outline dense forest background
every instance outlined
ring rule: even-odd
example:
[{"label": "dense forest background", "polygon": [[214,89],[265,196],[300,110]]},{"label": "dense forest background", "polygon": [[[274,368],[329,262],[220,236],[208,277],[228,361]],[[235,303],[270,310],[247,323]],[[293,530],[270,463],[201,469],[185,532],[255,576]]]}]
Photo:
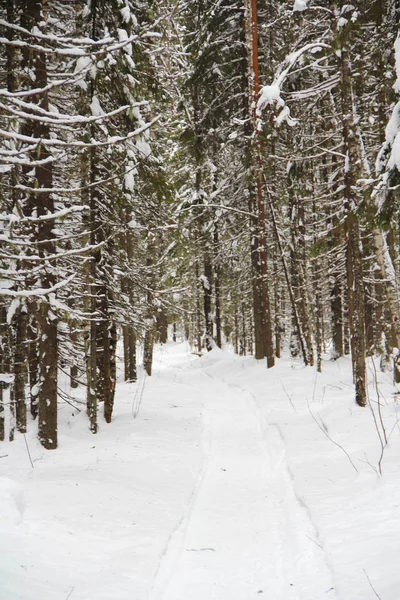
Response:
[{"label": "dense forest background", "polygon": [[398,306],[400,118],[400,43],[397,38],[400,10],[397,0],[346,1],[281,0],[4,0],[0,7],[0,417],[0,440],[27,430],[27,410],[38,423],[39,440],[46,449],[57,448],[57,405],[71,400],[59,383],[61,374],[70,378],[72,386],[86,386],[90,431],[97,432],[100,406],[108,423],[113,417],[118,339],[122,341],[125,380],[134,381],[137,376],[136,351],[141,343],[145,370],[151,376],[153,345],[166,342],[168,329],[186,337],[197,354],[229,341],[239,355],[252,354],[270,368],[285,349],[319,371],[328,352],[332,359],[351,353],[356,403],[367,405],[365,357],[379,354],[381,369],[392,369],[395,382],[400,382]]}]

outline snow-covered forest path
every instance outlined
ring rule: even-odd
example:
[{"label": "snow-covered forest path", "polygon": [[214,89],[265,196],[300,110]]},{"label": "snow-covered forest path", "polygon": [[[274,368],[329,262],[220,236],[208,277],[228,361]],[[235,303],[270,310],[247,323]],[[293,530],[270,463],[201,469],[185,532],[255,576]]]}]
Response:
[{"label": "snow-covered forest path", "polygon": [[195,487],[190,503],[177,527],[171,535],[162,558],[151,595],[151,600],[245,600],[263,597],[275,600],[313,600],[336,597],[332,580],[318,536],[306,509],[296,496],[286,462],[285,444],[277,428],[273,426],[263,430],[256,402],[250,391],[228,383],[205,370],[196,373],[190,372],[190,384],[202,390],[204,399],[203,430],[204,467]]},{"label": "snow-covered forest path", "polygon": [[[371,410],[362,410],[354,405],[350,358],[324,362],[322,375],[292,358],[279,360],[274,369],[267,370],[265,363],[216,349],[198,358],[185,343],[170,343],[156,348],[153,376],[148,378],[140,368],[138,382],[124,383],[120,364],[114,419],[109,426],[102,421],[96,437],[89,433],[85,404],[85,389],[69,390],[67,381],[63,382],[79,410],[66,403],[60,406],[59,449],[45,452],[37,440],[33,422],[27,434],[0,446],[0,600],[253,600],[375,600],[377,592],[382,600],[398,600],[400,584],[397,556],[400,536],[399,501],[400,412],[389,374],[378,373],[382,416],[391,440],[384,454],[382,478],[375,473],[381,451]],[[376,407],[375,384],[372,378],[368,392]]]}]

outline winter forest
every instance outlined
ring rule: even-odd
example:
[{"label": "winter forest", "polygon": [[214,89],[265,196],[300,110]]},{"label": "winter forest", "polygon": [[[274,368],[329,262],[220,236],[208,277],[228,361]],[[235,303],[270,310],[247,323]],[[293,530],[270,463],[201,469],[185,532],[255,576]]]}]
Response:
[{"label": "winter forest", "polygon": [[[0,551],[13,550],[0,564],[0,600],[162,600],[324,600],[399,600],[400,582],[395,556],[400,532],[398,513],[400,341],[399,306],[400,67],[399,0],[83,0],[0,0],[0,533]],[[117,516],[118,510],[137,545],[128,550]],[[97,539],[81,515],[91,512]],[[71,530],[79,549],[71,545],[60,525]],[[94,560],[85,576],[81,561]],[[69,573],[57,573],[58,559]],[[128,515],[132,495],[136,503]]]}]

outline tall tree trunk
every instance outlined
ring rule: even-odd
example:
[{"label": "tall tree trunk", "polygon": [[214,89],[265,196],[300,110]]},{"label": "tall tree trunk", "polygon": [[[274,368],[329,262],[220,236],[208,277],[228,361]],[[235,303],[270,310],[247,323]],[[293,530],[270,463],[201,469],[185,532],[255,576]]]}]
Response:
[{"label": "tall tree trunk", "polygon": [[261,140],[258,128],[258,120],[256,109],[259,93],[258,40],[258,13],[256,0],[250,0],[245,3],[246,11],[242,29],[243,41],[243,47],[248,53],[243,56],[244,76],[244,114],[246,115],[245,136],[247,140],[245,163],[252,180],[249,185],[249,211],[256,216],[250,220],[251,230],[251,250],[253,305],[255,352],[256,359],[267,357],[267,368],[274,366],[274,357],[270,302],[268,280],[266,220],[263,183],[263,170]]},{"label": "tall tree trunk", "polygon": [[275,363],[273,346],[271,313],[268,278],[267,245],[266,216],[264,196],[263,169],[263,163],[261,141],[256,110],[260,90],[259,79],[258,50],[258,19],[257,0],[251,0],[250,9],[251,31],[251,74],[253,115],[252,116],[255,144],[254,151],[255,155],[254,166],[254,172],[256,184],[256,201],[257,217],[258,251],[257,272],[258,280],[257,287],[261,295],[262,317],[262,336],[264,344],[264,355],[267,359],[267,367],[272,368]]},{"label": "tall tree trunk", "polygon": [[[86,368],[87,390],[86,402],[89,421],[89,427],[92,433],[97,433],[98,429],[97,415],[98,399],[97,354],[97,341],[98,337],[97,330],[97,284],[97,266],[99,259],[97,250],[89,263],[88,276],[88,290],[87,311],[90,315],[90,319],[87,325],[86,347]],[[90,245],[95,246],[97,242],[97,237],[96,232],[99,226],[97,207],[99,200],[96,189],[93,185],[95,181],[95,150],[91,148],[89,161],[86,165],[85,158],[82,159],[81,170],[82,181],[85,182],[88,173],[91,186],[89,196],[89,227]]]},{"label": "tall tree trunk", "polygon": [[357,212],[358,199],[356,191],[356,182],[359,177],[360,161],[358,154],[358,146],[355,136],[355,129],[352,93],[351,67],[349,53],[349,35],[353,25],[349,23],[340,29],[339,40],[340,53],[338,58],[341,82],[341,119],[343,142],[343,153],[346,157],[344,169],[344,199],[346,250],[346,261],[349,327],[356,403],[360,406],[366,406],[367,402],[365,354],[366,356],[363,271],[359,220]]},{"label": "tall tree trunk", "polygon": [[[51,307],[48,298],[42,298],[39,304],[37,313],[38,335],[39,389],[38,393],[39,419],[38,435],[41,443],[47,450],[57,448],[57,372],[58,353],[57,316]],[[35,208],[38,218],[54,213],[54,198],[50,191],[40,191],[40,188],[52,188],[53,179],[52,164],[34,166],[34,184],[26,202],[25,213],[29,215]],[[54,220],[46,218],[38,223],[36,231],[31,231],[35,241],[39,242],[38,253],[45,266],[42,272],[40,284],[44,289],[53,287],[56,282],[54,261],[47,263],[47,256],[56,254],[55,236],[53,231]],[[30,84],[33,88],[45,90],[48,83],[47,70],[47,54],[32,48],[29,54],[24,56],[25,62],[30,61],[34,76]],[[42,2],[35,0],[25,0],[23,11],[24,24],[30,31],[33,27],[43,29]],[[46,139],[50,138],[50,130],[47,123],[34,120],[26,122],[26,128],[35,138]],[[32,94],[30,100],[44,110],[49,111],[48,91]],[[43,143],[38,145],[31,155],[34,160],[44,160],[52,155]]]}]

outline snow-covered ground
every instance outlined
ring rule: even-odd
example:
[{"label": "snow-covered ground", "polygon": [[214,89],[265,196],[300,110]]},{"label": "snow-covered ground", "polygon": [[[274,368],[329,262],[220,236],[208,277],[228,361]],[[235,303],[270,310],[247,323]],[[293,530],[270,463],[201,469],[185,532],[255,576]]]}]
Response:
[{"label": "snow-covered ground", "polygon": [[141,377],[136,384],[119,383],[113,424],[102,424],[97,436],[89,434],[86,416],[66,404],[61,407],[59,450],[46,452],[38,445],[32,426],[26,439],[33,462],[32,468],[23,436],[18,435],[15,442],[0,444],[0,600],[247,600],[258,598],[270,600],[396,600],[400,599],[400,573],[397,552],[400,548],[400,413],[389,374],[377,373],[383,420],[389,440],[382,459],[382,476],[378,475],[381,447],[377,429],[381,430],[373,366],[370,362],[370,408],[360,409],[354,405],[349,360],[324,361],[322,374],[286,358],[270,370],[254,359],[216,350],[201,358],[191,354],[186,344],[170,342],[157,350],[153,378]]}]

